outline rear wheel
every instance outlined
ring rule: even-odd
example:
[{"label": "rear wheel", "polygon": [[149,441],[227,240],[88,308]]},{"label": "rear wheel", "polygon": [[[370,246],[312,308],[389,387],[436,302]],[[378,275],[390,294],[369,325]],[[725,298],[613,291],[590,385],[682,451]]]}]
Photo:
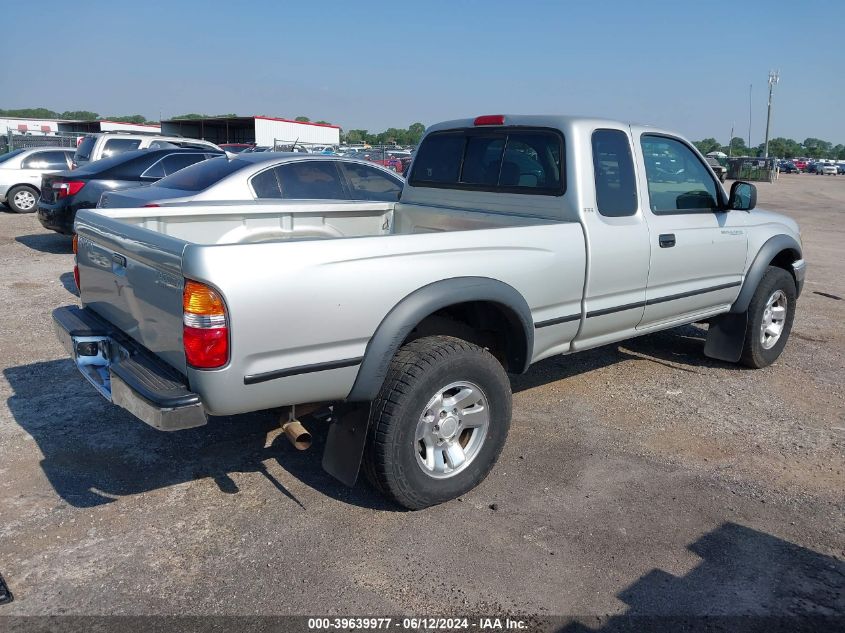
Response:
[{"label": "rear wheel", "polygon": [[444,336],[420,338],[402,347],[394,358],[384,384],[374,403],[364,460],[364,473],[379,490],[399,504],[410,509],[420,509],[456,498],[478,485],[493,467],[505,443],[511,419],[511,394],[509,381],[503,367],[488,351],[461,339]]},{"label": "rear wheel", "polygon": [[754,368],[761,368],[772,364],[781,354],[786,344],[792,327],[797,296],[795,283],[790,273],[783,269],[770,266],[761,280],[748,308],[748,318],[741,362],[747,366]]},{"label": "rear wheel", "polygon": [[17,213],[31,213],[35,211],[39,195],[38,191],[31,187],[24,185],[20,185],[12,188],[7,195],[7,203],[12,210]]}]

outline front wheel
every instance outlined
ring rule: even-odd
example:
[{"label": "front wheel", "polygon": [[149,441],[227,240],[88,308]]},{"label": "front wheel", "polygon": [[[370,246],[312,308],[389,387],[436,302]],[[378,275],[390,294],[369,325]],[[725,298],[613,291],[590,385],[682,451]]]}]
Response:
[{"label": "front wheel", "polygon": [[761,280],[749,305],[746,331],[741,362],[751,368],[761,368],[770,365],[780,356],[786,344],[792,327],[797,296],[795,282],[790,273],[781,268],[770,266]]},{"label": "front wheel", "polygon": [[392,361],[387,377],[373,405],[363,466],[365,474],[382,493],[407,509],[420,509],[453,499],[476,487],[492,469],[505,443],[511,420],[511,393],[509,381],[501,364],[486,350],[461,339],[445,336],[433,336],[418,339],[402,347]]}]

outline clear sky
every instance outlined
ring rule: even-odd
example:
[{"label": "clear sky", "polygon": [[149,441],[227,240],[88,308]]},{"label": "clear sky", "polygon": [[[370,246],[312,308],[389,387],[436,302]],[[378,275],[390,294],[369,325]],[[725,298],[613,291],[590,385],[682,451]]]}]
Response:
[{"label": "clear sky", "polygon": [[726,144],[732,124],[736,135],[747,139],[749,124],[749,84],[753,84],[751,142],[758,145],[764,136],[768,71],[780,68],[781,80],[775,91],[772,136],[814,137],[845,144],[845,2],[828,0],[798,1],[582,1],[390,2],[343,1],[333,2],[149,0],[145,2],[102,1],[0,0],[3,30],[0,40],[0,108],[45,107],[55,110],[92,110],[102,115],[139,114],[155,119],[187,112],[257,114],[324,119],[345,127],[374,131],[485,113],[555,113],[599,115],[673,128],[694,139],[712,136]]}]

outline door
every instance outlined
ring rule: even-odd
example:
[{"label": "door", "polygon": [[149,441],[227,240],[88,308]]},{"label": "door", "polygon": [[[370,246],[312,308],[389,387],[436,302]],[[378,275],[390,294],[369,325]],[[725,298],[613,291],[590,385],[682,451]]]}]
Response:
[{"label": "door", "polygon": [[639,329],[701,314],[710,313],[729,306],[738,295],[746,262],[747,242],[744,213],[725,211],[726,197],[723,189],[699,155],[682,139],[641,129],[634,132],[642,148],[641,182],[645,182],[644,204],[648,209],[646,216],[650,231],[651,251],[645,310]]},{"label": "door", "polygon": [[643,315],[650,257],[649,233],[639,196],[629,129],[607,127],[591,131],[592,170],[586,162],[584,172],[577,175],[582,190],[583,223],[589,256],[584,302],[585,318],[572,349],[592,347],[616,340],[634,332]]}]

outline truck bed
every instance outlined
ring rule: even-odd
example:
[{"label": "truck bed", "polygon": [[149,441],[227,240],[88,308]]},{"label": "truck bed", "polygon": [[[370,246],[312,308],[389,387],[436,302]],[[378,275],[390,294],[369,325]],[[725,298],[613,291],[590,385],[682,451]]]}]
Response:
[{"label": "truck bed", "polygon": [[437,208],[415,204],[364,202],[291,201],[271,204],[217,205],[189,205],[168,207],[108,210],[100,208],[99,213],[123,223],[196,244],[230,244],[268,242],[287,240],[327,239],[452,231],[530,225],[549,221],[531,217]]},{"label": "truck bed", "polygon": [[[343,399],[349,392],[359,369],[350,361],[361,357],[381,320],[410,293],[442,279],[490,277],[520,290],[536,322],[557,322],[559,315],[580,314],[586,264],[584,236],[580,224],[509,213],[471,211],[421,204],[354,202],[298,201],[292,204],[198,205],[135,209],[83,210],[77,216],[82,303],[187,377],[190,387],[203,395],[206,410],[219,415],[299,403]],[[187,367],[182,340],[182,289],[186,278],[209,284],[220,291],[226,302],[229,321],[231,360],[227,366],[210,372]],[[569,319],[537,331],[534,340],[534,358],[551,353],[578,330],[578,319]],[[322,372],[318,381],[308,372],[281,380],[246,381],[247,377],[283,375],[290,368],[312,367],[344,360],[347,365]]]}]

